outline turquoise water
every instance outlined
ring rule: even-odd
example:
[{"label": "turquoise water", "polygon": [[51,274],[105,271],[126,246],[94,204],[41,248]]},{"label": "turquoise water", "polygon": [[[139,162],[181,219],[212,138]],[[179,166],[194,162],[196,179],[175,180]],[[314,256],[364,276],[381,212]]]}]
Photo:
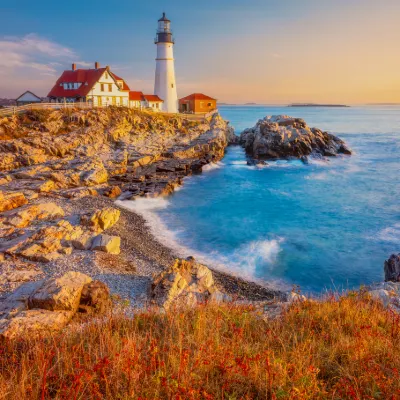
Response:
[{"label": "turquoise water", "polygon": [[314,162],[307,166],[298,161],[278,161],[262,168],[247,166],[243,150],[239,147],[230,147],[221,163],[208,167],[202,175],[186,178],[184,187],[153,210],[170,231],[163,234],[172,238],[187,253],[199,257],[204,261],[244,277],[277,283],[284,286],[298,285],[306,292],[320,292],[327,288],[348,289],[383,279],[383,262],[392,252],[400,252],[400,144],[400,107],[305,108],[224,106],[220,108],[221,115],[232,123],[237,133],[255,124],[258,119],[267,115],[284,114],[304,118],[308,124],[332,132],[346,141],[356,154],[331,159],[327,162]]}]

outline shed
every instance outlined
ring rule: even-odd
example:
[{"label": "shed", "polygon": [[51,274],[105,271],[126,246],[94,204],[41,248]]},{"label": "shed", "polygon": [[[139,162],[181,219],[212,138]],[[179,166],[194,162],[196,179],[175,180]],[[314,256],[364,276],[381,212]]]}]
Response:
[{"label": "shed", "polygon": [[42,99],[38,96],[34,94],[34,93],[30,91],[26,91],[16,99],[17,106],[18,106],[35,103],[41,103],[42,101]]},{"label": "shed", "polygon": [[179,100],[179,111],[182,113],[193,113],[198,114],[203,113],[207,113],[216,109],[217,107],[217,100],[211,97],[201,93],[194,93]]}]

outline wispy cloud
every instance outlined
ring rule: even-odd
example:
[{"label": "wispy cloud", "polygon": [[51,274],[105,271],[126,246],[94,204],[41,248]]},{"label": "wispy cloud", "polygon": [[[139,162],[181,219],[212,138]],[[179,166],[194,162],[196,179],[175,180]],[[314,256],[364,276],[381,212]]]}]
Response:
[{"label": "wispy cloud", "polygon": [[[28,89],[30,88],[40,90],[40,94],[47,94],[59,72],[65,65],[79,58],[74,50],[56,42],[32,33],[21,37],[6,37],[0,38],[0,74],[2,78],[0,81],[0,97],[11,96],[17,96],[19,91]],[[77,64],[86,67],[92,64],[84,61],[78,61]]]}]

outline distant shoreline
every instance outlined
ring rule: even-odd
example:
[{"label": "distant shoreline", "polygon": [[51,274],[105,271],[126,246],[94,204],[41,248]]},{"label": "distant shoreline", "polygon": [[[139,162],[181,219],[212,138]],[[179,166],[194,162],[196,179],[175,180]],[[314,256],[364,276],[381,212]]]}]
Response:
[{"label": "distant shoreline", "polygon": [[316,107],[335,108],[347,108],[351,106],[339,104],[322,104],[304,103],[301,103],[297,104],[295,103],[293,104],[288,105],[288,107]]}]

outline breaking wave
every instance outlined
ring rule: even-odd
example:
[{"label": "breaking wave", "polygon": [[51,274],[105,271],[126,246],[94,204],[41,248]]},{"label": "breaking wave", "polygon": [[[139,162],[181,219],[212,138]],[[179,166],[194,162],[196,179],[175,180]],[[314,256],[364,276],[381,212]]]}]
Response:
[{"label": "breaking wave", "polygon": [[285,239],[279,238],[252,241],[227,254],[223,254],[214,250],[207,253],[193,250],[181,243],[180,236],[184,232],[180,230],[171,230],[161,218],[157,215],[156,211],[167,208],[170,202],[162,198],[156,199],[140,199],[128,201],[116,201],[117,205],[125,209],[135,212],[144,218],[153,235],[163,244],[173,250],[176,255],[183,258],[190,256],[194,256],[196,260],[220,271],[262,284],[267,284],[270,288],[288,289],[287,285],[280,281],[266,281],[257,277],[257,268],[259,267],[272,269],[277,260],[278,256],[281,251],[281,245]]}]

